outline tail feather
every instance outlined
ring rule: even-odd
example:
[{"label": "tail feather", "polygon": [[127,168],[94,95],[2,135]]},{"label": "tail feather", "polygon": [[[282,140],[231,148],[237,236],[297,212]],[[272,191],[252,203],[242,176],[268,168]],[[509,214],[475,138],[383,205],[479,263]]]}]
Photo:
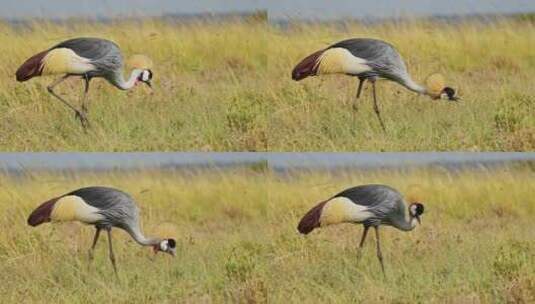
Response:
[{"label": "tail feather", "polygon": [[35,55],[26,60],[18,69],[16,72],[16,80],[20,82],[26,81],[36,76],[40,76],[42,72],[42,61],[48,52],[48,49]]},{"label": "tail feather", "polygon": [[307,212],[300,221],[297,228],[300,233],[305,235],[309,233],[316,228],[320,227],[320,219],[323,207],[328,202],[326,201],[320,203]]},{"label": "tail feather", "polygon": [[300,63],[296,65],[292,72],[292,79],[298,81],[310,76],[316,75],[317,70],[318,66],[318,61],[319,57],[323,54],[324,50],[320,50],[310,55],[303,59]]},{"label": "tail feather", "polygon": [[43,203],[32,212],[29,217],[27,221],[28,225],[33,226],[37,226],[43,223],[52,221],[50,217],[53,209],[56,202],[60,197],[57,197]]}]

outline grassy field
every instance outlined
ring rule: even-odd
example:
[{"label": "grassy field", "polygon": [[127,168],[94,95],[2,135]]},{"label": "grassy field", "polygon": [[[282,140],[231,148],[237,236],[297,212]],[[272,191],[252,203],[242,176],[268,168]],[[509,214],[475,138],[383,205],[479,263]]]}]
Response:
[{"label": "grassy field", "polygon": [[[287,176],[274,175],[268,172],[244,170],[191,174],[153,172],[82,174],[61,175],[37,173],[22,177],[0,176],[0,213],[6,215],[0,219],[0,271],[2,275],[0,302],[51,303],[113,302],[118,303],[150,302],[167,303],[328,303],[529,303],[535,301],[535,201],[533,197],[534,168],[509,168],[490,171],[463,171],[455,173],[439,170],[320,172],[302,172]],[[177,238],[178,250],[175,260],[166,255],[153,257],[151,249],[139,247],[123,231],[116,231],[114,244],[121,281],[115,280],[108,258],[105,240],[100,240],[93,263],[89,263],[87,253],[94,229],[77,224],[43,225],[35,229],[26,225],[26,217],[33,208],[46,199],[78,187],[95,184],[115,186],[131,193],[140,205],[144,230],[150,235],[172,235]],[[422,226],[407,234],[391,228],[382,228],[382,241],[387,277],[383,278],[375,254],[373,237],[368,238],[361,264],[356,266],[356,245],[362,229],[351,225],[332,226],[303,237],[297,234],[296,225],[300,217],[314,204],[349,186],[376,182],[389,184],[424,202],[426,207]]]},{"label": "grassy field", "polygon": [[[535,77],[535,26],[533,22],[507,19],[491,23],[465,22],[449,24],[414,21],[363,26],[357,23],[321,24],[291,24],[287,27],[268,25],[261,17],[253,20],[216,23],[168,23],[157,20],[104,23],[71,22],[66,24],[38,23],[21,26],[0,24],[0,62],[0,150],[19,151],[79,150],[90,151],[176,150],[217,151],[354,151],[492,150],[522,151],[535,149],[535,89],[531,82]],[[54,78],[34,79],[24,84],[14,81],[15,70],[26,58],[62,40],[77,36],[94,36],[112,39],[120,45],[126,57],[140,52],[154,59],[154,91],[139,87],[128,93],[122,92],[99,80],[92,82],[90,116],[93,127],[86,135],[72,113],[46,92],[46,87]],[[388,132],[383,134],[372,110],[371,91],[366,85],[354,125],[350,105],[356,91],[356,79],[340,76],[305,79],[299,83],[290,80],[291,69],[303,57],[338,40],[349,37],[373,37],[386,40],[395,45],[406,60],[414,79],[421,81],[433,71],[445,74],[449,84],[458,89],[462,102],[435,101],[415,95],[396,84],[385,82],[378,83],[380,105]],[[57,90],[76,101],[82,90],[82,82],[75,79]]]},{"label": "grassy field", "polygon": [[[62,25],[37,22],[29,27],[13,28],[7,25],[0,25],[0,42],[4,47],[0,58],[3,62],[0,71],[0,150],[21,151],[81,150],[86,151],[149,151],[194,150],[200,151],[267,150],[267,118],[266,101],[258,92],[266,65],[265,22],[251,20],[250,22],[206,23],[170,24],[156,21],[122,22],[109,24],[77,23]],[[89,94],[91,129],[86,135],[72,112],[49,94],[45,87],[56,78],[33,79],[26,83],[16,83],[14,74],[19,65],[28,57],[63,40],[81,36],[92,36],[110,39],[119,44],[126,60],[132,55],[140,53],[149,56],[154,62],[153,91],[141,85],[128,92],[118,90],[101,79],[93,80]],[[66,84],[59,84],[57,91],[77,104],[83,89],[82,80],[74,78]]]},{"label": "grassy field", "polygon": [[[297,25],[289,30],[275,31],[269,40],[271,49],[269,62],[271,98],[276,110],[270,117],[272,127],[269,133],[269,145],[271,150],[315,150],[344,151],[361,150],[384,151],[459,150],[507,150],[522,151],[535,149],[535,88],[531,84],[535,74],[535,26],[533,22],[504,21],[487,24],[465,22],[449,24],[423,22],[391,23],[374,26],[364,26],[355,24],[319,25]],[[421,83],[432,73],[439,72],[445,76],[449,85],[457,89],[462,100],[458,103],[432,100],[424,96],[419,96],[394,83],[378,82],[378,99],[388,134],[383,133],[373,110],[371,86],[365,85],[356,119],[356,125],[352,123],[352,104],[356,94],[358,80],[350,77],[336,76],[302,80],[299,84],[288,80],[292,66],[305,56],[334,42],[351,37],[369,37],[383,39],[395,45],[404,58],[413,79]]]}]

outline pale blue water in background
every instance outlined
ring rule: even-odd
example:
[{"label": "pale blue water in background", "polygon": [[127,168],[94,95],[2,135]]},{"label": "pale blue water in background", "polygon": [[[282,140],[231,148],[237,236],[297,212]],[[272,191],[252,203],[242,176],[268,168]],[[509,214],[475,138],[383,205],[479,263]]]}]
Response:
[{"label": "pale blue water in background", "polygon": [[300,169],[310,170],[319,169],[368,169],[405,168],[423,166],[438,166],[448,169],[453,169],[469,167],[485,167],[522,161],[535,163],[535,153],[471,153],[455,152],[381,153],[249,153],[245,152],[233,153],[188,153],[184,152],[170,153],[157,153],[0,153],[0,172],[16,173],[29,172],[36,170],[85,171],[147,169],[177,170],[227,168],[235,166],[252,165],[259,165],[270,168],[279,172]]},{"label": "pale blue water in background", "polygon": [[482,14],[506,14],[535,12],[535,0],[457,0],[453,1],[435,0],[413,0],[409,1],[385,0],[362,1],[358,0],[256,0],[133,0],[22,0],[0,0],[0,17],[15,20],[23,18],[61,18],[78,17],[105,18],[121,16],[151,16],[174,15],[211,14],[249,12],[257,10],[267,10],[270,20],[282,20],[290,18],[311,19],[322,20],[348,18],[395,18],[403,16],[429,16],[433,15],[450,16]]},{"label": "pale blue water in background", "polygon": [[[123,16],[183,16],[201,14],[247,13],[257,10],[267,10],[270,20],[286,20],[296,18],[308,20],[328,20],[348,18],[356,19],[409,17],[414,16],[461,16],[465,15],[526,13],[535,12],[535,0],[458,0],[454,1],[430,0],[395,1],[379,0],[370,1],[340,0],[327,1],[313,0],[272,1],[262,0],[199,0],[195,1],[173,0],[155,0],[151,1],[135,0],[51,0],[47,1],[29,0],[0,0],[0,18],[15,20],[37,18],[50,18],[59,19],[75,17],[102,18],[111,18]],[[226,167],[240,165],[264,164],[276,170],[355,168],[365,169],[437,165],[449,168],[468,166],[483,166],[506,163],[514,161],[535,161],[535,153],[274,153],[75,153],[0,153],[0,172],[25,172],[31,170],[88,170],[169,169],[190,167],[199,168]]]}]

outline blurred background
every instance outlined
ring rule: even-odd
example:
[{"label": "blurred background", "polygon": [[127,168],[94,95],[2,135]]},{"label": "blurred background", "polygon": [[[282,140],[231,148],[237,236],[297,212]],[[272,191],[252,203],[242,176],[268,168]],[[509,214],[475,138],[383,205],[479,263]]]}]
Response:
[{"label": "blurred background", "polygon": [[221,170],[235,168],[248,168],[262,171],[268,168],[276,172],[291,172],[295,170],[351,170],[421,168],[432,167],[450,170],[498,167],[517,163],[532,167],[535,163],[535,153],[495,152],[482,153],[460,152],[410,152],[368,153],[324,153],[320,152],[300,153],[263,153],[231,152],[227,153],[211,152],[200,153],[182,152],[154,152],[108,153],[45,152],[41,153],[0,153],[0,173],[21,175],[25,172],[48,171],[73,172],[90,171],[94,172],[116,170],[122,171],[135,170],[163,170],[167,171],[210,170]]},{"label": "blurred background", "polygon": [[[533,195],[535,180],[535,153],[186,153],[72,153],[0,154],[0,214],[8,215],[0,218],[0,267],[4,280],[0,287],[0,303],[17,303],[23,293],[26,303],[42,303],[44,299],[53,303],[149,303],[157,299],[168,299],[169,303],[298,303],[401,303],[534,303],[535,241],[535,199]],[[90,185],[104,185],[118,188],[132,195],[140,209],[142,230],[149,236],[174,237],[177,242],[177,258],[153,254],[149,248],[138,246],[123,230],[114,230],[114,246],[119,268],[120,282],[113,277],[104,240],[97,245],[94,262],[87,259],[87,252],[94,230],[79,223],[47,224],[34,228],[26,224],[27,215],[42,202],[72,190]],[[316,231],[305,237],[297,233],[296,225],[305,212],[319,202],[349,187],[371,183],[387,184],[399,190],[405,197],[426,204],[421,226],[409,233],[382,227],[382,241],[388,280],[383,279],[374,251],[373,241],[368,240],[360,265],[355,263],[357,239],[361,229],[352,225],[339,225]]]},{"label": "blurred background", "polygon": [[[222,152],[237,151],[260,152],[277,151],[292,152],[315,151],[333,152],[372,151],[535,151],[534,80],[535,76],[535,1],[456,1],[452,4],[441,1],[265,1],[223,0],[183,1],[0,1],[0,63],[0,145],[0,151],[189,151]],[[154,91],[140,89],[124,95],[99,79],[91,84],[91,115],[95,121],[92,132],[85,134],[75,121],[44,88],[51,81],[47,76],[21,84],[12,76],[22,62],[37,52],[72,37],[101,37],[117,42],[126,58],[134,54],[145,54],[154,61]],[[364,85],[363,111],[354,119],[349,104],[353,102],[356,88],[355,80],[350,77],[320,77],[296,83],[290,79],[291,67],[313,51],[350,37],[368,37],[384,40],[394,45],[404,59],[414,81],[421,82],[434,72],[444,75],[448,86],[456,89],[463,102],[455,105],[450,103],[432,103],[390,82],[381,83],[379,98],[388,134],[383,133],[370,111],[370,90]],[[73,99],[80,98],[78,78],[61,84],[58,92]]]},{"label": "blurred background", "polygon": [[220,0],[176,1],[164,0],[154,1],[132,0],[133,1],[121,0],[76,1],[62,0],[47,1],[31,0],[17,1],[1,0],[0,18],[5,18],[14,20],[28,18],[70,18],[74,17],[107,18],[122,16],[178,16],[183,15],[244,13],[266,9],[271,20],[300,19],[322,20],[348,18],[389,18],[425,16],[448,16],[471,15],[528,13],[535,11],[535,2],[527,0],[500,1],[496,0],[457,0],[454,4],[444,1],[415,0],[411,1],[391,1],[387,0],[367,1],[335,0],[337,1],[305,0],[290,1],[278,0],[273,1],[261,0],[236,0],[226,1]]}]

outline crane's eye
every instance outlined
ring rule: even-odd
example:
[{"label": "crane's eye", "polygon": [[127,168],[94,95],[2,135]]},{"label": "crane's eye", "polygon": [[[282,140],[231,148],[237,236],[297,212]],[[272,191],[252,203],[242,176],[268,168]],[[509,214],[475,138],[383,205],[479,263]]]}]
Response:
[{"label": "crane's eye", "polygon": [[445,87],[442,92],[446,95],[449,100],[454,100],[454,101],[458,99],[455,95],[456,95],[456,91],[453,88],[449,87]]},{"label": "crane's eye", "polygon": [[423,204],[419,203],[417,203],[416,206],[415,211],[417,215],[419,215],[423,214],[424,210],[424,208]]},{"label": "crane's eye", "polygon": [[423,204],[419,203],[414,203],[410,205],[410,212],[413,216],[417,216],[423,214],[424,210],[424,208]]}]

